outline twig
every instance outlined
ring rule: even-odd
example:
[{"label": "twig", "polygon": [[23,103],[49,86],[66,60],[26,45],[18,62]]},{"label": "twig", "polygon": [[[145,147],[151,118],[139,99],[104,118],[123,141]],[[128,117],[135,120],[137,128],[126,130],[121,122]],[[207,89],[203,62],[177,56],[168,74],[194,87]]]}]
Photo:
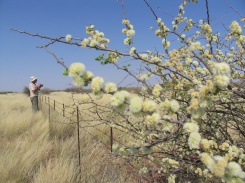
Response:
[{"label": "twig", "polygon": [[42,47],[55,58],[57,62],[63,66],[64,68],[68,69],[68,68],[64,63],[63,61],[62,63],[54,53],[47,49],[47,47]]},{"label": "twig", "polygon": [[244,18],[244,16],[237,10],[233,7],[225,0],[224,1],[227,5],[241,16],[241,18]]},{"label": "twig", "polygon": [[150,9],[153,14],[154,15],[156,20],[159,18],[157,16],[151,7],[146,0],[144,0],[144,1]]},{"label": "twig", "polygon": [[124,19],[128,19],[126,17],[126,10],[124,4],[124,0],[121,0],[123,13],[124,15]]}]

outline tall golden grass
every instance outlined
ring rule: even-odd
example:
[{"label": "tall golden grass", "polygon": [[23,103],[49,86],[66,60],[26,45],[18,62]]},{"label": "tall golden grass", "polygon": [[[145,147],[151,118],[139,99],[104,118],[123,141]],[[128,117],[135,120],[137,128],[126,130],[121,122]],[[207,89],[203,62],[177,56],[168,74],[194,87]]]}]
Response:
[{"label": "tall golden grass", "polygon": [[[107,142],[109,141],[102,139],[104,137],[98,133],[98,130],[88,129],[88,133],[82,130],[80,135],[81,157],[81,165],[79,167],[76,129],[74,125],[68,125],[56,123],[51,124],[45,112],[40,111],[36,113],[32,113],[30,99],[26,95],[19,93],[12,93],[8,94],[0,95],[0,182],[12,182],[54,183],[99,182],[105,182],[110,183],[119,182],[137,182],[133,175],[129,173],[127,166],[118,166],[118,164],[124,164],[120,160],[111,155],[109,151],[99,140]],[[69,93],[61,92],[51,93],[50,97],[58,101],[62,101],[67,105],[72,105],[74,101]],[[102,131],[106,132],[107,129],[103,126],[96,126]],[[85,96],[78,96],[82,101],[87,100]],[[66,118],[56,118],[64,122]]]}]

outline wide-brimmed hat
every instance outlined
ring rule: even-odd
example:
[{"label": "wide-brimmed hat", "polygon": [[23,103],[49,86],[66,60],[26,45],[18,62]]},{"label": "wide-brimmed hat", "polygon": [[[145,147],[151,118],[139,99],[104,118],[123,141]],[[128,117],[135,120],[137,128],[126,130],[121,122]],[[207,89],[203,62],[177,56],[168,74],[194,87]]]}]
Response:
[{"label": "wide-brimmed hat", "polygon": [[32,83],[34,81],[38,79],[34,76],[31,76],[30,79]]}]

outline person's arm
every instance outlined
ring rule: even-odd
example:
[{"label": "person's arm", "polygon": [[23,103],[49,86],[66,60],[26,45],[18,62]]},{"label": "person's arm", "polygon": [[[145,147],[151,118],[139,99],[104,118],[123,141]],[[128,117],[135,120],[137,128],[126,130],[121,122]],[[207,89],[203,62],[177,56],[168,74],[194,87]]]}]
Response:
[{"label": "person's arm", "polygon": [[39,84],[31,91],[34,93],[41,88],[41,85]]}]

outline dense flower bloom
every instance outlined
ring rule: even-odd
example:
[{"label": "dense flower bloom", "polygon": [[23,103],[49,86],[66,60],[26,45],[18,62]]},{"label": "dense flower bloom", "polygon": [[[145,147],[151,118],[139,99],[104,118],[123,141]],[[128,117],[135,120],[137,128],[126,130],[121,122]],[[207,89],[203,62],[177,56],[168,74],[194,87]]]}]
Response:
[{"label": "dense flower bloom", "polygon": [[81,42],[81,45],[84,49],[86,47],[89,42],[89,40],[85,38],[85,40],[84,38]]},{"label": "dense flower bloom", "polygon": [[156,84],[153,89],[152,93],[155,97],[159,97],[163,88],[162,88],[160,84]]},{"label": "dense flower bloom", "polygon": [[223,62],[219,63],[215,63],[213,70],[213,74],[216,75],[225,75],[229,76],[231,71],[230,68],[230,67],[227,63]]},{"label": "dense flower bloom", "polygon": [[132,41],[132,39],[128,37],[129,38],[124,39],[124,44],[127,45],[131,43]]},{"label": "dense flower bloom", "polygon": [[151,114],[153,115],[148,115],[146,116],[146,120],[149,124],[153,125],[158,122],[159,122],[161,118],[160,114],[155,112],[156,113]]},{"label": "dense flower bloom", "polygon": [[216,162],[216,164],[214,168],[214,175],[218,177],[222,177],[224,175],[226,166],[227,166],[227,160],[224,158],[220,156],[214,156],[214,158]]},{"label": "dense flower bloom", "polygon": [[105,84],[104,89],[106,93],[116,92],[117,91],[117,87],[115,83],[111,82],[109,82]]},{"label": "dense flower bloom", "polygon": [[[169,122],[165,122],[167,121],[163,122],[163,131],[167,131],[170,132],[173,127],[173,124]],[[163,118],[165,118],[164,115]]]},{"label": "dense flower bloom", "polygon": [[168,163],[172,166],[171,167],[177,168],[179,166],[179,162],[176,161],[172,159],[168,159]]},{"label": "dense flower bloom", "polygon": [[231,176],[235,176],[239,177],[242,172],[241,166],[237,163],[235,162],[229,162],[227,168],[229,172],[229,173]]},{"label": "dense flower bloom", "polygon": [[205,24],[201,25],[202,32],[203,32],[205,36],[208,36],[212,33],[212,29],[210,25],[208,24]]},{"label": "dense flower bloom", "polygon": [[141,112],[142,108],[143,100],[141,97],[137,96],[131,98],[129,108],[131,113],[136,114],[140,112]]},{"label": "dense flower bloom", "polygon": [[104,79],[100,77],[96,77],[92,79],[91,86],[94,93],[101,91],[101,88],[104,83]]},{"label": "dense flower bloom", "polygon": [[86,71],[85,76],[86,80],[93,80],[91,79],[95,76],[94,75],[91,71]]},{"label": "dense flower bloom", "polygon": [[94,40],[93,38],[90,42],[89,46],[94,47],[99,44],[98,43],[95,39]]},{"label": "dense flower bloom", "polygon": [[139,56],[143,59],[148,59],[148,55],[146,54],[139,54]]},{"label": "dense flower bloom", "polygon": [[85,81],[84,80],[81,76],[76,76],[78,77],[74,77],[73,80],[73,84],[76,86],[80,87],[85,85]]},{"label": "dense flower bloom", "polygon": [[175,181],[176,175],[174,174],[170,174],[168,178],[168,183],[175,183]]},{"label": "dense flower bloom", "polygon": [[187,132],[189,133],[194,132],[198,132],[199,130],[199,126],[197,124],[193,123],[188,122],[190,123],[186,123],[183,125],[183,129]]},{"label": "dense flower bloom", "polygon": [[200,143],[201,147],[205,150],[207,151],[211,149],[212,146],[214,146],[214,144],[213,140],[203,139],[202,139]]},{"label": "dense flower bloom", "polygon": [[199,149],[199,145],[201,140],[201,135],[197,132],[191,132],[189,137],[188,140],[188,144],[190,149]]},{"label": "dense flower bloom", "polygon": [[151,61],[155,63],[161,63],[162,61],[159,57],[155,56],[151,58]]},{"label": "dense flower bloom", "polygon": [[217,86],[218,88],[222,89],[226,89],[230,82],[230,78],[228,76],[222,75],[218,75],[214,77],[214,82]]},{"label": "dense flower bloom", "polygon": [[233,21],[230,26],[231,34],[235,35],[236,36],[241,35],[242,34],[242,30],[238,22],[237,21]]},{"label": "dense flower bloom", "polygon": [[201,160],[207,167],[211,172],[213,172],[216,164],[215,163],[214,159],[207,153],[203,153],[199,156],[201,156]]},{"label": "dense flower bloom", "polygon": [[169,42],[171,41],[168,41],[165,39],[162,40],[162,45],[164,49],[168,49],[171,43]]},{"label": "dense flower bloom", "polygon": [[133,30],[127,30],[126,35],[130,37],[134,36],[135,35],[135,31]]},{"label": "dense flower bloom", "polygon": [[66,37],[66,41],[69,42],[71,41],[72,37],[70,34],[67,34]]},{"label": "dense flower bloom", "polygon": [[69,68],[69,76],[73,78],[76,78],[78,76],[82,76],[84,75],[86,71],[85,69],[86,69],[84,65],[84,64],[78,62],[76,63],[72,63]]},{"label": "dense flower bloom", "polygon": [[178,111],[180,107],[178,102],[174,99],[170,101],[170,107],[173,112],[177,112]]},{"label": "dense flower bloom", "polygon": [[199,62],[197,61],[193,61],[193,63],[195,66],[199,66]]},{"label": "dense flower bloom", "polygon": [[126,91],[119,91],[115,93],[111,98],[110,102],[112,106],[117,107],[121,106],[125,102],[129,99],[129,93]]},{"label": "dense flower bloom", "polygon": [[165,99],[165,101],[161,103],[160,104],[161,109],[165,111],[168,111],[170,108],[170,101],[167,99]]},{"label": "dense flower bloom", "polygon": [[135,47],[131,47],[130,52],[129,51],[130,56],[134,56],[136,49]]},{"label": "dense flower bloom", "polygon": [[156,101],[155,103],[153,100],[145,100],[143,103],[143,111],[146,112],[151,112],[151,113],[156,111],[157,107]]},{"label": "dense flower bloom", "polygon": [[126,24],[126,25],[130,24],[130,21],[126,19],[123,19],[122,24]]}]

